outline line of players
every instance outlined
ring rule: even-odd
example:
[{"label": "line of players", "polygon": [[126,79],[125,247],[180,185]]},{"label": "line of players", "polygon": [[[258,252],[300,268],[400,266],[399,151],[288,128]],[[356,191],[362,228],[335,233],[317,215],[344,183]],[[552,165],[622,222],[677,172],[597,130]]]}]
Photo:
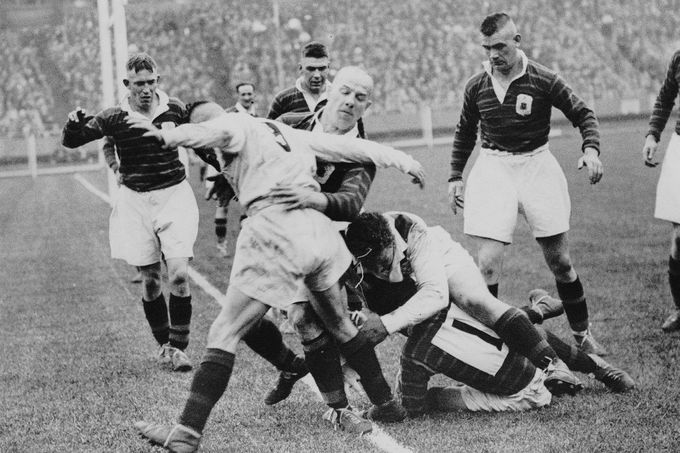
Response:
[{"label": "line of players", "polygon": [[[165,362],[184,351],[188,342],[191,301],[186,272],[197,230],[197,209],[176,154],[178,145],[190,147],[217,171],[215,188],[223,206],[235,193],[248,214],[238,238],[225,305],[209,332],[208,349],[194,375],[189,398],[177,424],[170,426],[139,422],[136,426],[144,437],[173,451],[196,451],[210,412],[226,388],[233,368],[235,347],[241,339],[281,371],[277,385],[265,398],[272,405],[288,397],[295,382],[310,371],[330,409],[323,416],[337,428],[359,433],[371,432],[371,419],[390,423],[434,409],[521,410],[548,405],[552,394],[576,393],[583,386],[570,370],[591,373],[613,391],[624,392],[635,387],[631,376],[600,358],[606,351],[591,336],[583,288],[569,260],[567,241],[569,202],[562,172],[547,148],[550,107],[558,107],[582,131],[584,154],[578,165],[587,167],[591,184],[603,176],[595,115],[558,76],[528,59],[519,48],[521,38],[513,21],[505,13],[488,16],[481,25],[482,40],[489,59],[486,70],[469,81],[454,144],[449,194],[454,212],[463,205],[462,171],[475,143],[478,122],[482,128],[482,152],[471,173],[465,192],[465,232],[480,239],[479,264],[441,228],[428,226],[417,215],[400,212],[359,214],[377,167],[396,167],[423,185],[422,167],[405,153],[366,141],[361,117],[372,101],[373,81],[366,72],[353,66],[340,69],[332,83],[327,81],[330,60],[325,46],[314,42],[303,48],[299,80],[275,99],[270,112],[279,122],[254,119],[243,102],[246,112],[228,112],[210,101],[185,107],[159,90],[156,63],[145,54],[134,55],[127,64],[129,97],[119,105],[89,117],[81,109],[71,113],[62,138],[66,147],[109,136],[117,146],[121,191],[111,216],[110,240],[113,258],[121,258],[142,270],[144,311]],[[496,298],[503,246],[510,244],[518,211],[526,217],[554,275],[562,302],[538,290],[531,295],[532,305],[517,310]],[[395,398],[382,373],[373,348],[395,331],[409,336],[403,348]],[[349,406],[342,376],[340,355],[358,374],[372,406],[360,415]],[[296,355],[283,341],[277,326],[263,315],[272,307],[285,309],[303,345],[304,357]],[[577,345],[571,346],[533,324],[566,311]],[[429,377],[440,372],[466,385],[428,389]],[[167,308],[160,287],[160,257],[167,263],[171,301]],[[342,241],[330,220],[349,221]],[[490,186],[508,196],[499,202],[488,190]],[[252,100],[254,86],[245,83],[246,90]],[[364,311],[347,312],[348,305]]]}]

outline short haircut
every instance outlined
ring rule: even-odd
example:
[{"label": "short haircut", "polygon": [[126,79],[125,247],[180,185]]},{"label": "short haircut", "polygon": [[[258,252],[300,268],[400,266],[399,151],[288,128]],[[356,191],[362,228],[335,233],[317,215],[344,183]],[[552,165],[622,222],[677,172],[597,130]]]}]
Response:
[{"label": "short haircut", "polygon": [[329,56],[328,51],[326,46],[319,42],[313,41],[308,43],[302,48],[301,53],[302,59],[307,57],[312,58],[328,58]]},{"label": "short haircut", "polygon": [[186,104],[186,118],[190,118],[196,108],[200,106],[208,103],[212,101],[204,100],[199,100],[194,102]]},{"label": "short haircut", "polygon": [[499,12],[490,15],[485,18],[482,23],[480,27],[481,33],[485,36],[491,36],[504,27],[508,22],[512,21],[511,17],[507,14],[503,12]]},{"label": "short haircut", "polygon": [[360,259],[365,257],[372,260],[379,252],[392,244],[394,240],[392,233],[386,218],[381,214],[377,212],[364,212],[355,218],[348,226],[345,232],[345,241],[348,248],[353,255]]},{"label": "short haircut", "polygon": [[252,86],[254,90],[255,89],[255,85],[253,83],[249,82],[239,82],[235,87],[236,92],[239,93],[239,91],[240,87],[245,86]]},{"label": "short haircut", "polygon": [[126,67],[127,71],[133,71],[136,73],[145,70],[152,72],[156,71],[157,67],[156,63],[153,58],[146,53],[142,52],[140,53],[136,53],[131,55],[126,63]]}]

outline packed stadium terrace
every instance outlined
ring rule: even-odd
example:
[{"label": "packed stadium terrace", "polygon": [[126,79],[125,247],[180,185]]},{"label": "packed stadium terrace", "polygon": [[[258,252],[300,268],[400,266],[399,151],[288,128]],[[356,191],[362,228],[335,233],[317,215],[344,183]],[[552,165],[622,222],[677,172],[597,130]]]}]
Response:
[{"label": "packed stadium terrace", "polygon": [[[295,81],[299,46],[312,38],[329,44],[334,68],[353,63],[364,67],[377,79],[374,112],[413,112],[422,102],[436,107],[459,104],[464,82],[479,69],[484,55],[479,43],[478,27],[483,15],[506,8],[505,2],[450,0],[433,2],[421,0],[280,0],[281,48],[286,85]],[[676,39],[680,18],[666,11],[677,11],[679,0],[631,0],[623,6],[615,0],[578,0],[566,3],[537,0],[517,0],[507,12],[516,18],[528,56],[557,71],[586,99],[639,97],[657,91],[671,53],[680,46]],[[129,48],[150,53],[159,63],[163,89],[183,100],[209,98],[231,104],[235,82],[248,79],[258,86],[259,108],[262,112],[278,90],[271,0],[169,0],[163,1],[129,0],[126,10]],[[101,106],[98,32],[95,0],[80,0],[81,7],[69,6],[61,24],[28,29],[0,31],[2,65],[0,69],[0,136],[19,137],[30,131],[40,135],[58,132],[68,110],[78,105],[95,111]]]}]

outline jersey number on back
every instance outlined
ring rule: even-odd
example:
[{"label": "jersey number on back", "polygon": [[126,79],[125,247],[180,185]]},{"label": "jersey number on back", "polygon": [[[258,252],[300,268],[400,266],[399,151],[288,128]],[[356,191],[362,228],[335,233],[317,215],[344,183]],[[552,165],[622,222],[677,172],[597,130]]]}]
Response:
[{"label": "jersey number on back", "polygon": [[282,149],[286,152],[290,152],[291,150],[290,146],[286,140],[283,136],[278,128],[275,124],[268,122],[264,122],[272,131],[274,135],[276,141]]}]

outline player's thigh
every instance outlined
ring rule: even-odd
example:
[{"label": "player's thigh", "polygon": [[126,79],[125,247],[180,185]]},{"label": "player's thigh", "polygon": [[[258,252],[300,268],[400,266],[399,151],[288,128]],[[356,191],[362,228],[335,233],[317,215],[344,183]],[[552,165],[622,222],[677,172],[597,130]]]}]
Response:
[{"label": "player's thigh", "polygon": [[520,209],[529,225],[534,237],[548,237],[568,231],[571,210],[571,206],[566,177],[558,162],[550,152],[546,150],[528,158],[522,169],[521,177],[523,182],[519,191]]},{"label": "player's thigh", "polygon": [[197,204],[193,192],[186,180],[176,186],[162,208],[158,213],[154,220],[155,229],[160,241],[162,251],[165,258],[193,258],[193,246],[197,237],[199,214]]},{"label": "player's thigh", "polygon": [[157,237],[154,232],[152,207],[147,197],[124,186],[120,186],[109,220],[109,238],[112,258],[122,259],[135,266],[146,266],[160,261],[160,245]]},{"label": "player's thigh", "polygon": [[480,154],[469,175],[465,186],[464,229],[465,234],[481,237],[485,237],[508,243],[512,242],[512,237],[516,224],[518,208],[517,190],[503,157]]},{"label": "player's thigh", "polygon": [[251,298],[236,288],[230,285],[224,298],[222,308],[220,312],[214,321],[209,331],[207,345],[208,348],[215,348],[234,353],[238,343],[245,333],[249,331],[265,314],[268,310],[269,306]]},{"label": "player's thigh", "polygon": [[654,216],[660,219],[670,221],[680,225],[680,136],[674,133],[672,136],[665,154],[657,186],[655,208]]}]

